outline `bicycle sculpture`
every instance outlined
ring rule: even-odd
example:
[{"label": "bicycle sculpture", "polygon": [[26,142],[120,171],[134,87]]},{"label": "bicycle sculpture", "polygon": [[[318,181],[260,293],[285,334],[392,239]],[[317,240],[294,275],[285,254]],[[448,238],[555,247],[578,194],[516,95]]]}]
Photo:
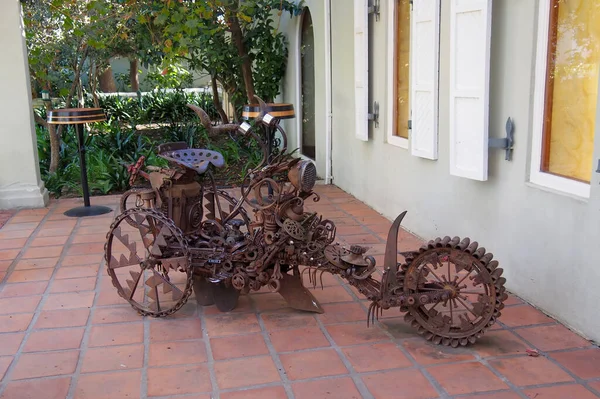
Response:
[{"label": "bicycle sculpture", "polygon": [[[501,269],[491,253],[468,238],[449,237],[437,238],[416,250],[403,253],[404,262],[397,262],[397,235],[406,211],[395,219],[388,235],[381,281],[374,279],[376,270],[375,259],[365,253],[367,249],[359,245],[345,246],[335,243],[336,228],[333,222],[305,209],[305,202],[320,200],[313,190],[316,182],[316,169],[312,162],[293,157],[287,150],[286,135],[277,119],[265,112],[264,103],[259,99],[262,111],[253,127],[248,123],[213,126],[207,114],[200,108],[190,105],[210,132],[236,132],[253,137],[263,148],[263,161],[247,174],[240,188],[240,196],[237,200],[216,185],[210,169],[224,167],[223,155],[211,150],[189,148],[183,143],[167,143],[158,147],[160,156],[170,162],[167,168],[148,167],[143,171],[144,158],[129,167],[132,184],[140,176],[150,183],[149,188],[135,188],[124,194],[121,202],[122,212],[113,222],[107,235],[105,254],[108,272],[119,294],[141,314],[157,317],[170,315],[182,307],[194,291],[199,305],[215,304],[221,312],[235,309],[239,296],[266,287],[282,295],[291,308],[322,313],[320,304],[301,281],[305,272],[314,288],[324,272],[340,276],[371,301],[367,314],[367,326],[386,309],[398,308],[417,332],[436,344],[455,346],[473,344],[498,318],[507,298]],[[253,131],[260,125],[278,130],[282,137],[282,150],[270,160],[265,140]]]}]

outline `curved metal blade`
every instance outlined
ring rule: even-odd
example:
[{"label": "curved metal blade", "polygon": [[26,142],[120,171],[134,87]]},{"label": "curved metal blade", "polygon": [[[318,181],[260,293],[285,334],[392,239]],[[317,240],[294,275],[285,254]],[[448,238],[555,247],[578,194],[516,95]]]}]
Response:
[{"label": "curved metal blade", "polygon": [[283,274],[283,278],[279,280],[280,284],[279,294],[285,299],[289,306],[295,309],[319,313],[324,313],[324,311],[317,300],[307,288],[303,286],[302,281],[300,276],[295,276],[287,274]]},{"label": "curved metal blade", "polygon": [[389,231],[387,240],[386,245],[386,249],[384,259],[384,269],[391,268],[389,269],[396,270],[397,268],[397,240],[399,228],[401,223],[407,212],[408,211],[404,211],[396,218],[391,227]]}]

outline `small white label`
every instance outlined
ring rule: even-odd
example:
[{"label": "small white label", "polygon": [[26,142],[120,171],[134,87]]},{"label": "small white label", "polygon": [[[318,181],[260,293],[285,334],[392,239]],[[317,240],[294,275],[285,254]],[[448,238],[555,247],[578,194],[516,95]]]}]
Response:
[{"label": "small white label", "polygon": [[266,124],[270,125],[274,118],[274,117],[267,113],[263,118],[263,120]]},{"label": "small white label", "polygon": [[244,132],[242,133],[247,133],[248,131],[251,127],[251,125],[246,122],[242,122],[242,123],[239,128]]}]

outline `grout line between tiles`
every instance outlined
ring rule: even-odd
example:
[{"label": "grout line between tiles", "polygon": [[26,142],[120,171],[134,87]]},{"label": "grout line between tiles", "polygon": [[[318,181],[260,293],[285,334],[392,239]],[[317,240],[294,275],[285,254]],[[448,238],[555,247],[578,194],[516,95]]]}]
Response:
[{"label": "grout line between tiles", "polygon": [[206,317],[204,317],[204,307],[198,304],[195,295],[193,300],[196,304],[197,307],[196,312],[197,317],[200,319],[202,332],[202,337],[203,341],[204,341],[207,359],[206,363],[209,372],[209,376],[211,384],[212,390],[212,399],[219,399],[220,395],[219,393],[219,389],[214,366],[215,362],[211,347],[210,340],[206,323]]}]

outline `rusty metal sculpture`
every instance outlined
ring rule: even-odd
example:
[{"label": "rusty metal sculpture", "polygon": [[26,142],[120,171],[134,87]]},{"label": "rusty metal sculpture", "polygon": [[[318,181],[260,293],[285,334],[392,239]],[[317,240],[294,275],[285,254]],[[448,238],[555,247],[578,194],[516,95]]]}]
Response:
[{"label": "rusty metal sculpture", "polygon": [[[304,209],[307,200],[319,201],[319,197],[313,190],[316,180],[316,169],[312,162],[293,157],[287,150],[286,136],[277,119],[263,111],[256,119],[254,128],[248,123],[213,126],[207,114],[200,108],[190,105],[206,128],[214,132],[236,132],[252,136],[263,148],[263,162],[248,173],[241,187],[239,200],[217,187],[210,168],[224,166],[223,156],[216,151],[189,148],[183,143],[167,143],[158,147],[160,156],[169,161],[169,168],[143,168],[143,158],[129,168],[132,183],[140,176],[150,182],[150,188],[133,188],[122,196],[122,212],[113,222],[107,235],[105,254],[108,272],[119,295],[129,302],[140,314],[158,317],[172,314],[182,307],[194,291],[199,305],[215,304],[221,312],[234,309],[240,295],[266,287],[281,294],[292,308],[322,313],[320,304],[302,282],[302,274],[306,273],[314,287],[325,272],[340,276],[371,301],[366,324],[372,323],[385,309],[398,308],[417,332],[436,344],[455,346],[473,344],[498,318],[507,298],[501,269],[490,253],[467,238],[436,238],[417,250],[403,253],[404,262],[397,262],[397,236],[405,211],[395,219],[388,235],[381,282],[375,280],[376,262],[361,245],[345,247],[335,242],[336,228],[333,222]],[[279,130],[283,138],[283,150],[269,160],[265,141],[254,131],[259,124]]]}]

